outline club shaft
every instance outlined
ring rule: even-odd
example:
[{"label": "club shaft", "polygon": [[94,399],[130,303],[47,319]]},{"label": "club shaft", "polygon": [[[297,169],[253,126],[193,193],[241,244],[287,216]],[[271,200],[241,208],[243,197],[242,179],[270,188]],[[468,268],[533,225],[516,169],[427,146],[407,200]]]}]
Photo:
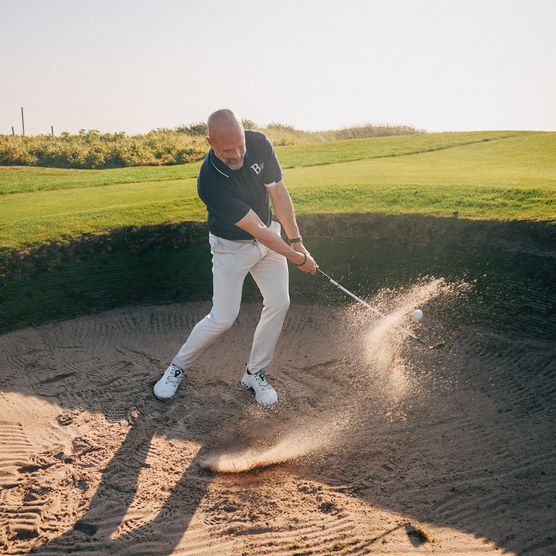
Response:
[{"label": "club shaft", "polygon": [[[373,307],[368,303],[344,287],[324,272],[319,268],[316,269],[320,272],[324,277],[328,279],[330,283],[363,305],[374,313],[384,318],[388,316],[377,309]],[[396,329],[408,335],[412,338],[422,343],[424,343],[421,339],[410,331],[398,325],[394,325]]]}]

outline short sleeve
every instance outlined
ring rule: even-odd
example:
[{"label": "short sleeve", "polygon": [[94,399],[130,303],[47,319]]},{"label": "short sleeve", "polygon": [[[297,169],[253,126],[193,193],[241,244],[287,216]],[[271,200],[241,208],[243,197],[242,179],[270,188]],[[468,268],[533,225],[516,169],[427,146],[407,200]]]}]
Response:
[{"label": "short sleeve", "polygon": [[217,217],[228,224],[233,225],[243,219],[251,209],[245,202],[229,194],[224,190],[216,192],[209,192],[205,191],[200,194],[201,199],[205,204],[210,212],[214,213]]},{"label": "short sleeve", "polygon": [[268,187],[274,186],[278,182],[282,180],[282,170],[270,140],[264,134],[264,144],[263,148],[264,152],[264,165],[263,176],[264,184]]}]

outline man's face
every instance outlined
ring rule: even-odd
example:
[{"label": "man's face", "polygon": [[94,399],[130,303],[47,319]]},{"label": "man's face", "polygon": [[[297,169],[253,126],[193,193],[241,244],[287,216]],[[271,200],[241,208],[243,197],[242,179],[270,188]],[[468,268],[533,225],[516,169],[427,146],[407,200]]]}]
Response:
[{"label": "man's face", "polygon": [[243,129],[231,132],[222,132],[214,133],[208,140],[217,158],[226,164],[230,169],[235,170],[241,169],[246,152],[245,139],[245,135]]}]

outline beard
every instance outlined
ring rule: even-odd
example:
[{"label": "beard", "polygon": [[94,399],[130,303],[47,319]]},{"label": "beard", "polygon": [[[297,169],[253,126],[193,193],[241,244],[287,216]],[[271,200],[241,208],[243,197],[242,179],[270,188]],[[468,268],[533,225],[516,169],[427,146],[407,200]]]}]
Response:
[{"label": "beard", "polygon": [[243,165],[245,155],[241,156],[241,158],[235,158],[231,159],[220,156],[214,151],[216,158],[225,164],[230,169],[235,171],[241,169]]},{"label": "beard", "polygon": [[224,159],[223,162],[232,170],[238,170],[242,168],[244,160],[244,156],[242,158],[238,160],[236,159],[232,160],[228,159]]}]

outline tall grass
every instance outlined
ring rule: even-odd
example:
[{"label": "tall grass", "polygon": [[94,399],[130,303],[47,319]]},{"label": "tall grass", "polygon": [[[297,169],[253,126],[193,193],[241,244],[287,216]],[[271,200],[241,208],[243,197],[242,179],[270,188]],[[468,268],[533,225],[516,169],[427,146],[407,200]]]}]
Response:
[{"label": "tall grass", "polygon": [[[49,167],[79,169],[101,169],[137,166],[158,166],[183,164],[200,160],[205,156],[207,149],[205,138],[207,125],[201,122],[171,129],[157,129],[146,134],[129,136],[124,133],[101,133],[95,130],[82,130],[76,135],[64,133],[57,137],[42,135],[24,137],[18,136],[0,135],[0,165]],[[299,130],[287,125],[273,123],[261,129],[268,135],[276,146],[318,143],[342,139],[396,135],[408,135],[418,133],[415,129],[405,126],[388,126],[376,127],[372,125],[320,132],[311,132]],[[244,120],[245,127],[249,129],[257,128],[256,124],[249,120]]]},{"label": "tall grass", "polygon": [[322,131],[308,131],[298,130],[291,126],[278,123],[271,123],[265,127],[260,129],[269,136],[275,146],[284,146],[321,143],[349,139],[371,138],[376,137],[408,135],[414,135],[422,132],[408,126],[376,126],[369,124],[361,126]]},{"label": "tall grass", "polygon": [[103,133],[93,130],[82,130],[77,136],[64,133],[58,137],[42,135],[28,137],[12,136],[0,136],[0,165],[16,165],[84,169],[98,169],[134,166],[153,166],[175,164],[181,164],[198,160],[206,155],[206,144],[202,139],[174,131],[159,132],[155,131],[144,135],[128,136],[124,133]]}]

